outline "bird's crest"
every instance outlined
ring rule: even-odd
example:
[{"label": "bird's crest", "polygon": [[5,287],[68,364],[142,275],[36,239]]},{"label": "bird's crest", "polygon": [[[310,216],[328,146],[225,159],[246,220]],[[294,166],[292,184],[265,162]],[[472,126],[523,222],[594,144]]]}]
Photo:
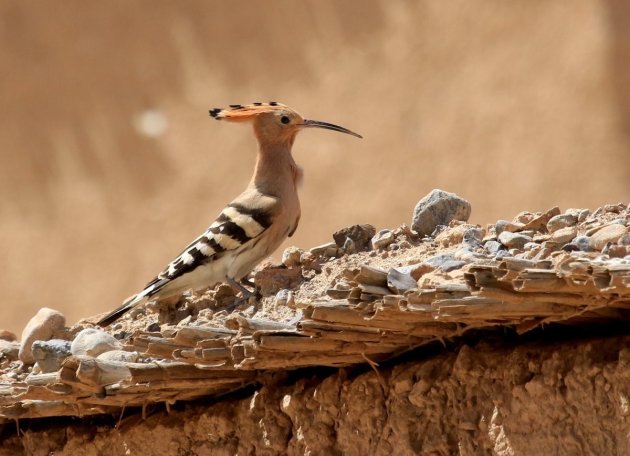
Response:
[{"label": "bird's crest", "polygon": [[216,108],[209,110],[210,116],[218,120],[241,121],[251,120],[255,116],[263,113],[286,109],[287,109],[287,106],[277,102],[270,102],[266,103],[256,102],[255,103],[243,105],[237,104],[233,105],[229,105],[229,108]]}]

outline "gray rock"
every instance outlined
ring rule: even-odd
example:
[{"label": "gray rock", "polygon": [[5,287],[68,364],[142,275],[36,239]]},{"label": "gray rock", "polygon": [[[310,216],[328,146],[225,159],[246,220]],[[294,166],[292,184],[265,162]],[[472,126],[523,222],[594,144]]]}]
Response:
[{"label": "gray rock", "polygon": [[447,225],[453,220],[467,221],[470,216],[471,210],[471,206],[469,202],[452,193],[437,189],[434,189],[426,196],[419,201],[414,210],[411,228],[421,236],[425,236],[431,234],[438,225]]},{"label": "gray rock", "polygon": [[441,254],[430,258],[424,262],[428,264],[437,269],[447,272],[458,269],[464,266],[467,262],[455,259],[454,254]]},{"label": "gray rock", "polygon": [[438,268],[445,272],[448,272],[459,269],[468,264],[464,261],[454,260],[450,261],[446,261]]},{"label": "gray rock", "polygon": [[391,230],[385,229],[379,231],[376,235],[372,237],[371,241],[373,248],[378,249],[383,249],[390,245],[395,239],[394,233]]},{"label": "gray rock", "polygon": [[500,250],[495,254],[494,259],[496,260],[500,260],[505,257],[511,257],[513,256],[509,251],[505,250]]},{"label": "gray rock", "polygon": [[71,353],[75,356],[85,356],[96,357],[99,355],[108,351],[122,349],[122,344],[113,336],[103,331],[93,328],[87,328],[78,333],[71,345]]},{"label": "gray rock", "polygon": [[518,249],[522,249],[526,243],[531,242],[532,238],[528,236],[522,234],[516,233],[512,233],[507,231],[503,231],[498,237],[498,241],[509,249],[513,249],[514,248]]},{"label": "gray rock", "polygon": [[402,294],[407,291],[418,288],[417,281],[412,277],[410,273],[410,269],[397,268],[393,268],[389,270],[387,277],[387,284],[388,288],[392,290],[398,294]]},{"label": "gray rock", "polygon": [[623,236],[619,238],[617,242],[619,245],[626,246],[630,246],[630,233],[626,234],[623,235]]},{"label": "gray rock", "polygon": [[505,250],[505,247],[500,243],[496,241],[490,240],[491,241],[487,241],[484,245],[485,250],[489,253],[493,255],[497,253],[501,250]]},{"label": "gray rock", "polygon": [[578,216],[571,214],[561,214],[553,217],[548,221],[547,225],[547,229],[549,233],[553,233],[558,230],[563,228],[575,226],[578,222]]},{"label": "gray rock", "polygon": [[366,224],[354,225],[340,230],[333,234],[333,238],[337,246],[341,248],[345,245],[347,238],[351,239],[354,243],[357,252],[369,250],[370,241],[376,233],[375,229],[372,225]]},{"label": "gray rock", "polygon": [[32,354],[32,345],[37,340],[49,340],[56,331],[62,330],[65,326],[65,316],[58,311],[48,308],[41,308],[37,313],[27,324],[22,332],[21,343],[19,358],[24,364],[33,364],[35,361]]},{"label": "gray rock", "polygon": [[57,372],[61,367],[63,361],[71,355],[71,342],[59,339],[53,339],[46,341],[35,341],[32,346],[32,350],[33,356],[42,373]]},{"label": "gray rock", "polygon": [[0,358],[8,359],[10,361],[16,361],[18,358],[20,346],[19,342],[13,341],[8,341],[0,338]]},{"label": "gray rock", "polygon": [[347,237],[342,248],[345,253],[347,254],[351,254],[356,253],[356,246],[353,240]]},{"label": "gray rock", "polygon": [[485,234],[485,230],[481,228],[477,227],[467,229],[464,233],[463,240],[462,242],[471,246],[477,247],[481,247],[481,242]]},{"label": "gray rock", "polygon": [[584,252],[588,252],[591,250],[590,243],[590,238],[587,236],[581,235],[583,236],[577,236],[577,237],[573,239],[572,244],[576,245],[579,250]]}]

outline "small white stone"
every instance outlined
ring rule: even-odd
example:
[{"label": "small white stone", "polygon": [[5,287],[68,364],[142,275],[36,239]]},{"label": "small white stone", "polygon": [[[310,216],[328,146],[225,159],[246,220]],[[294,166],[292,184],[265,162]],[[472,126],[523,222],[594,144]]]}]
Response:
[{"label": "small white stone", "polygon": [[118,340],[111,335],[103,331],[93,328],[86,328],[77,334],[71,346],[71,353],[75,356],[85,356],[96,357],[105,352],[121,349],[122,345]]},{"label": "small white stone", "polygon": [[37,313],[27,324],[22,332],[21,343],[19,354],[19,359],[25,364],[33,364],[35,361],[32,354],[32,344],[37,340],[50,340],[55,332],[65,327],[65,316],[56,310],[43,307]]},{"label": "small white stone", "polygon": [[139,353],[134,351],[115,350],[111,350],[100,354],[97,358],[100,360],[114,361],[123,362],[137,362],[139,358]]},{"label": "small white stone", "polygon": [[374,249],[383,249],[390,245],[395,239],[394,233],[390,230],[384,229],[378,232],[371,240],[372,245]]}]

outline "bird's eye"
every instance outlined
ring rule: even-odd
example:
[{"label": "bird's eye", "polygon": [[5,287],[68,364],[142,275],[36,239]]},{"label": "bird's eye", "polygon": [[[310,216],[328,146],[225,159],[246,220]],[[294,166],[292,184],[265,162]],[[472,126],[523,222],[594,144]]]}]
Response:
[{"label": "bird's eye", "polygon": [[281,119],[280,119],[283,124],[288,124],[290,122],[290,118],[287,116],[282,116]]}]

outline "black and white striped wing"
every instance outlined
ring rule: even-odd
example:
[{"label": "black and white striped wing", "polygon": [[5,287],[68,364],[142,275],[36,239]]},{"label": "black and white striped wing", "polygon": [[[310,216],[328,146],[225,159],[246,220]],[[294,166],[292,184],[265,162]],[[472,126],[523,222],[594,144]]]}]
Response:
[{"label": "black and white striped wing", "polygon": [[184,249],[179,256],[172,261],[155,279],[148,283],[145,288],[148,292],[145,296],[150,296],[156,293],[166,284],[208,262],[218,259],[227,252],[237,250],[242,246],[257,239],[271,226],[272,220],[271,214],[263,209],[249,208],[237,203],[232,203],[225,208],[216,220],[207,230]]}]

